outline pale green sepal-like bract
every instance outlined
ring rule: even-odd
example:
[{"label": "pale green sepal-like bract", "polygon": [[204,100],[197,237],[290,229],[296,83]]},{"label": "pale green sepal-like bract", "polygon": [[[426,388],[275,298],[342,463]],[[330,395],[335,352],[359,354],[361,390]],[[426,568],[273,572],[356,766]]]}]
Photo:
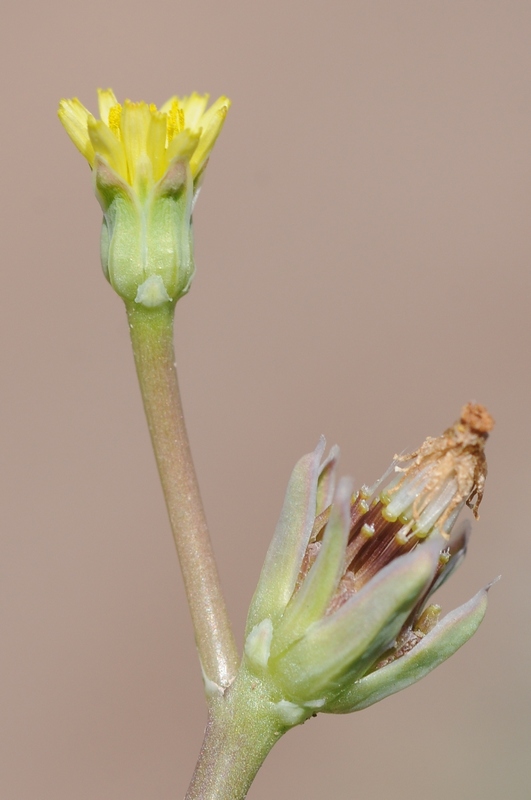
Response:
[{"label": "pale green sepal-like bract", "polygon": [[318,480],[316,504],[316,517],[329,507],[333,500],[335,488],[335,475],[336,467],[340,452],[338,446],[334,445],[331,449],[327,457],[321,466]]},{"label": "pale green sepal-like bract", "polygon": [[163,178],[144,196],[140,197],[107,163],[101,156],[96,156],[94,168],[95,191],[104,213],[100,248],[103,271],[116,292],[127,302],[133,302],[150,307],[176,301],[188,291],[194,273],[193,242],[191,215],[193,196],[193,183],[188,162],[177,159],[171,163]]},{"label": "pale green sepal-like bract", "polygon": [[365,708],[409,686],[418,681],[452,655],[473,636],[483,619],[487,606],[487,590],[483,589],[469,601],[448,614],[409,652],[386,665],[358,680],[348,689],[327,705],[323,710],[332,713],[348,713]]},{"label": "pale green sepal-like bract", "polygon": [[251,630],[246,639],[244,649],[245,655],[254,671],[263,671],[267,666],[270,655],[270,651],[273,634],[273,626],[270,618],[265,618]]},{"label": "pale green sepal-like bract", "polygon": [[256,591],[250,605],[246,628],[246,635],[265,618],[270,618],[274,626],[281,616],[294,591],[301,564],[312,530],[315,518],[317,487],[321,459],[325,449],[325,440],[322,436],[314,452],[302,457],[294,468],[288,486],[282,511],[270,546],[267,553]]},{"label": "pale green sepal-like bract", "polygon": [[280,655],[287,647],[291,646],[305,634],[310,625],[323,617],[335,593],[345,568],[345,554],[350,524],[350,502],[352,494],[352,482],[348,479],[343,479],[340,483],[322,541],[322,544],[317,557],[299,589],[290,601],[276,630],[272,643],[271,654],[273,658]]},{"label": "pale green sepal-like bract", "polygon": [[313,624],[302,638],[277,659],[270,658],[269,669],[290,700],[304,702],[322,696],[332,696],[343,688],[346,681],[361,676],[381,653],[392,644],[421,595],[432,579],[437,565],[441,546],[441,539],[435,535],[431,540],[407,554],[396,559],[381,571],[362,589],[333,614]]}]

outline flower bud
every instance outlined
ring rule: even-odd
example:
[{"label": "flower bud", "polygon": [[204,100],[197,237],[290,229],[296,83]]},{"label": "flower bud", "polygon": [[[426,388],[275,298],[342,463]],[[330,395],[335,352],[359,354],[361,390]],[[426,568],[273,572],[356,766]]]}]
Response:
[{"label": "flower bud", "polygon": [[461,508],[468,503],[477,515],[486,473],[484,444],[494,421],[482,407],[470,404],[464,408],[460,420],[437,439],[430,438],[414,453],[398,457],[380,481],[353,494],[350,482],[344,478],[334,490],[338,451],[335,447],[323,464],[324,440],[296,466],[289,484],[284,507],[249,613],[245,649],[245,667],[265,685],[285,727],[300,723],[317,711],[339,713],[358,710],[420,679],[464,644],[480,624],[486,609],[486,590],[479,593],[471,601],[439,621],[440,608],[427,601],[464,558],[469,534],[467,525],[452,534],[452,527]]}]

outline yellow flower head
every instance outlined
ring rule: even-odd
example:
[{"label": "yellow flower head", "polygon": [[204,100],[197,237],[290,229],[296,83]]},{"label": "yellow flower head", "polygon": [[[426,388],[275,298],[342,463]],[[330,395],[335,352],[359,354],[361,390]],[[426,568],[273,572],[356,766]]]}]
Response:
[{"label": "yellow flower head", "polygon": [[89,163],[93,171],[95,193],[103,211],[100,252],[103,272],[115,290],[126,302],[151,308],[176,301],[188,291],[195,271],[193,249],[192,210],[204,169],[231,103],[223,96],[207,109],[208,95],[193,94],[184,98],[171,97],[160,109],[142,102],[136,103],[127,100],[121,106],[110,88],[98,91],[100,119],[96,119],[76,98],[60,101],[59,118],[73,142]]},{"label": "yellow flower head", "polygon": [[172,161],[179,158],[188,161],[193,180],[201,173],[222,127],[230,104],[229,98],[221,97],[207,109],[209,95],[192,94],[183,98],[172,97],[158,110],[155,105],[126,100],[123,105],[119,103],[111,89],[98,89],[100,120],[96,119],[77,98],[61,100],[58,113],[62,123],[75,145],[94,169],[99,157],[138,194],[143,194],[163,177]]}]

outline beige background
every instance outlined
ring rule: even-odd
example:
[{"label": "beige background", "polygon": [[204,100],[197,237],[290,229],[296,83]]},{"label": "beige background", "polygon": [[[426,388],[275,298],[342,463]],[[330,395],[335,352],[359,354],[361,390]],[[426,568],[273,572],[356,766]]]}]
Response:
[{"label": "beige background", "polygon": [[169,800],[183,796],[200,743],[206,715],[182,586],[137,392],[122,306],[101,276],[98,253],[100,211],[92,195],[89,171],[55,118],[58,98],[77,95],[95,111],[97,86],[111,85],[119,96],[158,102],[194,89],[231,96],[234,104],[211,162],[196,214],[197,276],[191,293],[178,307],[177,349],[190,434],[229,607],[241,642],[245,614],[293,464],[323,433],[342,446],[341,469],[361,482],[375,480],[395,451],[413,446],[452,423],[462,403],[472,398],[486,403],[499,423],[488,449],[490,468],[487,492],[466,564],[441,594],[447,611],[500,573],[487,618],[474,640],[421,684],[355,716],[319,718],[288,734],[271,755],[250,793],[250,798],[423,798],[529,798],[531,505],[529,489],[531,178],[531,4],[527,1],[227,1],[8,2],[4,5],[1,55],[2,105],[2,517],[0,566],[1,800]]}]

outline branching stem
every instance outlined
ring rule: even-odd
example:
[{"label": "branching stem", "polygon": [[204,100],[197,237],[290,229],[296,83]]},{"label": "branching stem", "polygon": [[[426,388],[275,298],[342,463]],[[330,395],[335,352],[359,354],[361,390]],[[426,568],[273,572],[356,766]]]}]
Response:
[{"label": "branching stem", "polygon": [[286,730],[262,684],[242,668],[234,682],[224,695],[213,702],[202,748],[193,778],[184,800],[243,800],[257,772],[274,744]]}]

